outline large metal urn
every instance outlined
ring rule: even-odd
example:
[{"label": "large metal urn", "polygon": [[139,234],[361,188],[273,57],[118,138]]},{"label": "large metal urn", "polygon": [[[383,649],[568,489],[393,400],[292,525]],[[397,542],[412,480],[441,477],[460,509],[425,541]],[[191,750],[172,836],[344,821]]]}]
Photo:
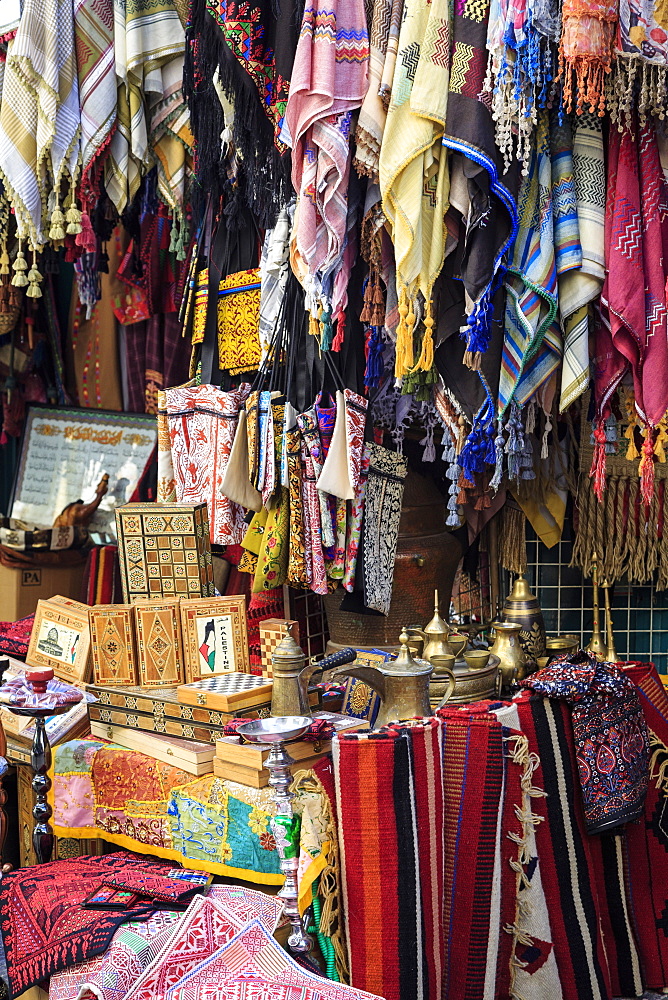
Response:
[{"label": "large metal urn", "polygon": [[374,615],[361,615],[339,610],[344,592],[342,587],[324,597],[332,648],[339,646],[389,648],[396,647],[396,637],[407,622],[421,625],[432,616],[435,589],[447,602],[452,591],[456,570],[463,551],[460,542],[445,526],[446,514],[444,498],[431,480],[409,469],[405,483],[394,571],[393,594],[388,616]]}]

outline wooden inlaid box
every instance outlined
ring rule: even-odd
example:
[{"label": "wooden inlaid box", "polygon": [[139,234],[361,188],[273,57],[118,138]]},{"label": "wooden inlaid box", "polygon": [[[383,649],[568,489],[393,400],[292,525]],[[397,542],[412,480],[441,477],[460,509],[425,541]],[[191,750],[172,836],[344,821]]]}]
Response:
[{"label": "wooden inlaid box", "polygon": [[[261,621],[259,627],[262,675],[269,678],[273,677],[272,654],[277,644],[285,635],[285,629],[286,619],[273,618]],[[299,646],[299,622],[288,620],[292,637]]]},{"label": "wooden inlaid box", "polygon": [[116,514],[120,566],[124,600],[129,603],[138,598],[182,597],[186,598],[215,597],[208,517],[206,504],[175,504],[135,503],[117,507]]},{"label": "wooden inlaid box", "polygon": [[137,600],[133,608],[135,620],[140,685],[147,687],[161,687],[182,684],[184,680],[184,673],[179,602],[178,598],[166,598],[162,600]]},{"label": "wooden inlaid box", "polygon": [[26,659],[27,666],[37,668],[52,668],[56,677],[69,683],[89,682],[92,671],[92,662],[90,646],[90,631],[87,606],[74,602],[70,604],[59,603],[64,599],[60,598],[55,601],[38,601],[37,608]]},{"label": "wooden inlaid box", "polygon": [[89,609],[89,615],[93,664],[94,683],[102,685],[133,686],[138,685],[139,669],[135,636],[134,613],[133,608],[127,605],[102,605]]},{"label": "wooden inlaid box", "polygon": [[210,742],[199,742],[158,733],[153,733],[91,720],[91,734],[95,737],[108,740],[121,747],[141,752],[196,776],[212,773],[215,749]]},{"label": "wooden inlaid box", "polygon": [[181,600],[180,607],[186,678],[188,683],[209,677],[235,672],[248,673],[249,663],[245,596],[238,595],[208,599]]}]

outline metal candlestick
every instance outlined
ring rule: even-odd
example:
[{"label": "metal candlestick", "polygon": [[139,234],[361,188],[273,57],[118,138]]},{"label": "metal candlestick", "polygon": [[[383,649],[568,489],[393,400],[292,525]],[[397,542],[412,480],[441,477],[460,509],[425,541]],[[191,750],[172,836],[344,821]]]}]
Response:
[{"label": "metal candlestick", "polygon": [[[52,784],[48,774],[52,761],[51,748],[45,726],[45,719],[66,712],[71,708],[71,703],[48,708],[24,707],[13,705],[6,706],[13,714],[34,719],[35,729],[31,751],[31,766],[33,773],[32,788],[35,794],[35,804],[33,808],[34,825],[32,840],[38,865],[51,860],[54,840],[53,828],[49,822],[53,812],[46,796]],[[45,692],[48,679],[53,679],[53,671],[45,670],[26,674],[28,681],[35,692]]]},{"label": "metal candlestick", "polygon": [[[285,748],[285,743],[302,737],[311,725],[311,719],[304,716],[287,716],[253,721],[240,726],[237,732],[250,743],[265,744],[272,746],[265,765],[269,771],[269,784],[273,790],[273,798],[276,808],[271,824],[280,860],[280,866],[286,880],[278,895],[284,902],[285,912],[293,928],[288,939],[288,947],[295,953],[306,953],[310,951],[313,943],[311,938],[306,932],[298,907],[298,879],[299,849],[294,847],[286,835],[286,828],[295,817],[292,807],[293,793],[290,789],[292,778],[290,767],[295,763]],[[284,823],[280,822],[281,817],[285,819]]]}]

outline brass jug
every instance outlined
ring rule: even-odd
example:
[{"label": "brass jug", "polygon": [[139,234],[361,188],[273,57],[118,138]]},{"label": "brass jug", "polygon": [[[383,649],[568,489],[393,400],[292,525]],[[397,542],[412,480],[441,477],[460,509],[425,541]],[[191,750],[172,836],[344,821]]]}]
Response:
[{"label": "brass jug", "polygon": [[[411,719],[428,717],[434,714],[429,699],[429,684],[433,669],[430,663],[422,659],[414,659],[408,646],[409,637],[405,629],[400,635],[401,649],[395,660],[375,666],[352,666],[337,671],[336,676],[350,676],[358,678],[371,687],[380,695],[381,704],[374,728]],[[441,671],[451,678],[449,689],[437,707],[442,707],[454,691],[455,681],[452,671],[445,669]]]},{"label": "brass jug", "polygon": [[285,623],[285,635],[276,646],[272,654],[273,683],[271,709],[272,716],[282,717],[291,716],[310,716],[311,712],[309,707],[307,689],[310,676],[316,668],[316,664],[307,664],[307,657],[291,635],[289,623]]},{"label": "brass jug", "polygon": [[546,633],[543,615],[538,600],[531,590],[524,576],[518,575],[515,580],[513,587],[503,606],[503,615],[504,621],[517,623],[521,626],[519,638],[523,648],[530,658],[534,659],[545,654]]},{"label": "brass jug", "polygon": [[453,651],[448,643],[449,626],[441,616],[439,610],[438,590],[434,590],[434,615],[423,631],[425,638],[422,657],[430,662],[432,656],[443,656],[452,655]]},{"label": "brass jug", "polygon": [[509,622],[492,622],[495,633],[495,638],[490,650],[491,654],[498,657],[500,661],[499,668],[503,685],[507,686],[526,677],[532,664],[521,644],[520,639],[521,624]]},{"label": "brass jug", "polygon": [[311,716],[308,698],[308,684],[314,672],[324,672],[355,660],[358,651],[350,647],[346,647],[319,661],[306,663],[307,658],[292,636],[290,630],[290,622],[284,623],[285,635],[279,642],[272,653],[273,680],[271,714],[275,717],[300,716]]}]

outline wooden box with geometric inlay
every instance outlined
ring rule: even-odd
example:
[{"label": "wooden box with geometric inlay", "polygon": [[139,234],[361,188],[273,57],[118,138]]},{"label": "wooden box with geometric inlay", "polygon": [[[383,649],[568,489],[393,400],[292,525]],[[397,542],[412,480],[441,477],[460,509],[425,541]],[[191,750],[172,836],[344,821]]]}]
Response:
[{"label": "wooden box with geometric inlay", "polygon": [[89,610],[89,615],[93,664],[94,683],[99,685],[120,686],[136,686],[139,682],[139,672],[135,634],[134,611],[129,605],[99,605]]},{"label": "wooden box with geometric inlay", "polygon": [[128,604],[138,598],[161,598],[174,597],[195,598],[215,596],[208,516],[206,504],[152,503],[130,503],[117,508],[115,514],[116,518],[123,598]]},{"label": "wooden box with geometric inlay", "polygon": [[184,672],[179,602],[178,598],[166,598],[162,600],[136,600],[134,607],[140,686],[151,687],[172,686],[182,684],[184,680]]}]

